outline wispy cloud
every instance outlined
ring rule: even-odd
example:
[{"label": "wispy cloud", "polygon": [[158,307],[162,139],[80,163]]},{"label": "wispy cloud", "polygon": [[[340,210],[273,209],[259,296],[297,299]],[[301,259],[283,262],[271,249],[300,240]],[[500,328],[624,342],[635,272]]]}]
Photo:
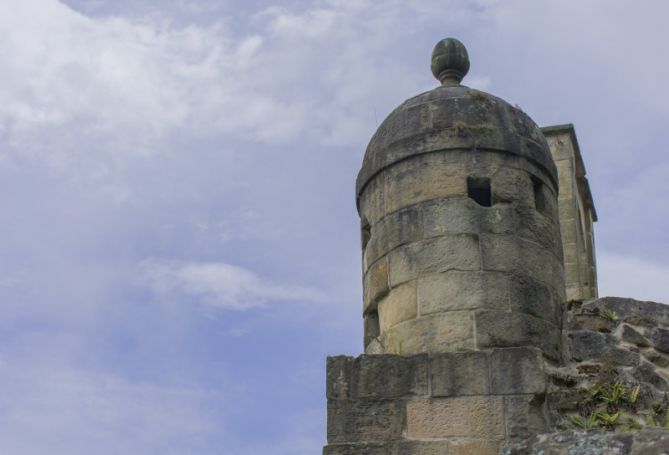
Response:
[{"label": "wispy cloud", "polygon": [[4,390],[0,400],[2,411],[0,418],[0,452],[8,454],[30,454],[47,453],[55,455],[90,454],[91,450],[100,455],[123,453],[157,453],[174,454],[193,453],[216,429],[214,422],[207,418],[206,405],[212,398],[224,402],[223,397],[199,389],[132,382],[128,379],[113,375],[62,366],[49,366],[10,364],[4,361],[0,365],[0,386]]},{"label": "wispy cloud", "polygon": [[265,282],[254,273],[244,268],[220,262],[167,262],[148,259],[140,264],[140,275],[144,284],[159,296],[188,300],[225,309],[244,310],[265,306],[269,301],[318,301],[322,299],[321,294],[313,289],[305,287],[278,285]]}]

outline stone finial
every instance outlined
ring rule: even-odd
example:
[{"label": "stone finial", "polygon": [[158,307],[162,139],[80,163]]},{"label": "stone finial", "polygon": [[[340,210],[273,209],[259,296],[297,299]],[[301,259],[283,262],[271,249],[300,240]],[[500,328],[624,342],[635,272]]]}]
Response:
[{"label": "stone finial", "polygon": [[432,53],[431,64],[431,69],[434,76],[445,86],[459,85],[464,76],[466,75],[470,67],[469,57],[465,46],[458,40],[454,38],[446,38],[437,43]]}]

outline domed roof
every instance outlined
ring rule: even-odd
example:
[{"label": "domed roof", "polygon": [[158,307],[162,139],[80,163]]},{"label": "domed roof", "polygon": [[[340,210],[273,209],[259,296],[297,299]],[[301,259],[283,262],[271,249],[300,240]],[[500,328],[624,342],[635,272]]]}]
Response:
[{"label": "domed roof", "polygon": [[412,156],[431,152],[453,150],[484,150],[515,154],[527,159],[546,171],[557,188],[557,172],[547,142],[539,128],[528,115],[498,97],[458,84],[469,68],[469,61],[463,45],[457,40],[450,38],[438,43],[433,53],[432,64],[433,72],[443,85],[406,101],[393,111],[382,123],[372,138],[367,148],[362,167],[357,179],[356,189],[358,197],[368,182],[383,169]]}]

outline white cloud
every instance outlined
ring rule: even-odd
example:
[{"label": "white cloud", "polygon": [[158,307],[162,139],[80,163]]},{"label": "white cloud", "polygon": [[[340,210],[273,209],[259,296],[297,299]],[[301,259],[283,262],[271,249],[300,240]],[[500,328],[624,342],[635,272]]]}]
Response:
[{"label": "white cloud", "polygon": [[231,310],[245,310],[263,306],[272,301],[318,301],[323,298],[317,291],[304,287],[269,284],[260,279],[255,273],[240,267],[220,262],[165,262],[149,259],[140,263],[140,274],[142,282],[158,295],[186,299],[191,299],[204,304]]},{"label": "white cloud", "polygon": [[669,288],[666,283],[669,276],[669,265],[659,263],[636,257],[608,252],[598,252],[598,283],[600,296],[610,296],[629,297],[639,300],[647,300],[669,304]]}]

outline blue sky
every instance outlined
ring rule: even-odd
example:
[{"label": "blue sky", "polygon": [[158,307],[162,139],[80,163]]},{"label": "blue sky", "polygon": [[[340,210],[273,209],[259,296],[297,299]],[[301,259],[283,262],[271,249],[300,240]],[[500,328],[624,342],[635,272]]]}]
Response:
[{"label": "blue sky", "polygon": [[574,122],[601,220],[596,226],[601,293],[669,302],[669,251],[667,180],[669,173],[669,114],[666,1],[398,0],[259,1],[123,0],[4,0],[0,8],[0,352],[0,454],[149,454],[302,455],[318,453],[325,440],[324,364],[326,355],[361,353],[362,335],[358,221],[354,201],[354,182],[367,143],[380,120],[404,99],[437,86],[428,69],[432,45],[448,35],[460,38],[469,49],[472,66],[464,84],[493,93],[520,107],[542,125]]}]

